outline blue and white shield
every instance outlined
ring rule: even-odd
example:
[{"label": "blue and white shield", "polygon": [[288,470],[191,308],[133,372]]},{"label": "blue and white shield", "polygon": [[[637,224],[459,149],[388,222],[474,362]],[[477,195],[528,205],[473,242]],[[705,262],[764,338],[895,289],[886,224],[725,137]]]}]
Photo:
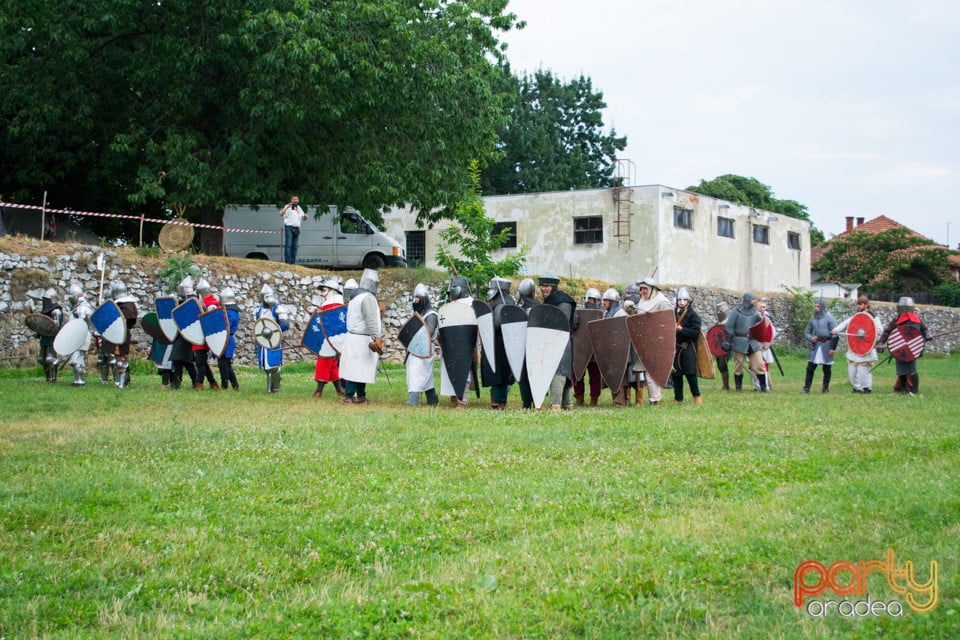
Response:
[{"label": "blue and white shield", "polygon": [[319,311],[318,317],[325,337],[325,345],[331,349],[332,353],[322,353],[318,354],[327,357],[332,357],[341,353],[348,334],[346,324],[347,306],[345,305]]},{"label": "blue and white shield", "polygon": [[226,311],[223,307],[217,307],[200,315],[199,319],[204,336],[205,343],[212,353],[219,358],[222,356],[228,344],[230,336],[229,329],[229,324]]},{"label": "blue and white shield", "polygon": [[127,329],[126,320],[116,303],[112,300],[108,300],[95,310],[90,318],[90,322],[101,336],[109,342],[118,345],[126,342],[127,336]]},{"label": "blue and white shield", "polygon": [[162,332],[169,342],[173,342],[176,338],[178,334],[178,328],[172,314],[178,303],[176,298],[172,296],[165,296],[157,298],[155,303],[158,322]]},{"label": "blue and white shield", "polygon": [[307,325],[302,342],[303,346],[308,349],[316,355],[320,356],[325,342],[325,336],[319,318],[321,312],[317,310],[312,315]]},{"label": "blue and white shield", "polygon": [[205,346],[203,330],[199,319],[203,311],[199,301],[195,298],[189,298],[173,310],[172,314],[181,336],[190,343],[199,346]]}]

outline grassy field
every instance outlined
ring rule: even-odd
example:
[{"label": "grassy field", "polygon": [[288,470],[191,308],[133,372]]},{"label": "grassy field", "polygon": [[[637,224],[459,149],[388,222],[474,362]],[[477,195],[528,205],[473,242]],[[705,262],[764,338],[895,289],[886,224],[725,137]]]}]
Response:
[{"label": "grassy field", "polygon": [[[282,394],[266,395],[261,373],[242,371],[240,392],[161,392],[158,377],[141,364],[129,391],[100,386],[95,371],[87,388],[45,385],[37,370],[0,370],[0,638],[734,638],[960,638],[960,392],[960,356],[922,358],[920,396],[894,396],[892,364],[877,370],[873,396],[852,395],[841,363],[830,394],[800,394],[803,360],[786,358],[787,378],[774,377],[774,394],[723,393],[715,381],[704,381],[704,403],[614,410],[605,395],[602,407],[568,412],[491,412],[480,402],[466,411],[406,407],[402,368],[369,388],[370,405],[342,407],[333,395],[315,400],[310,366],[285,369]],[[794,606],[794,575],[801,562],[884,561],[893,548],[897,569],[912,561],[918,582],[928,581],[932,561],[938,566],[936,607],[920,614],[875,570],[866,581],[867,595],[838,596],[829,590]],[[835,608],[825,616],[811,615],[808,601],[864,601],[902,604],[902,615],[846,616]],[[847,584],[855,576],[840,570],[834,583]]]}]

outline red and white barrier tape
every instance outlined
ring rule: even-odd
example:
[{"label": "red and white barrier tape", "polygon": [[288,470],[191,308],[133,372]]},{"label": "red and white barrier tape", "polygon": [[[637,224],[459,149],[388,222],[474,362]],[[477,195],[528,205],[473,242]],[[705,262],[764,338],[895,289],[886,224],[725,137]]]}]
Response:
[{"label": "red and white barrier tape", "polygon": [[127,219],[150,222],[219,230],[226,232],[247,233],[278,233],[280,230],[260,230],[229,228],[219,225],[213,225],[194,223],[179,219],[175,220],[157,219],[140,216],[130,215],[60,209],[44,208],[42,206],[0,202],[0,207],[5,207],[19,209],[32,209],[49,213],[58,213],[68,215]]}]

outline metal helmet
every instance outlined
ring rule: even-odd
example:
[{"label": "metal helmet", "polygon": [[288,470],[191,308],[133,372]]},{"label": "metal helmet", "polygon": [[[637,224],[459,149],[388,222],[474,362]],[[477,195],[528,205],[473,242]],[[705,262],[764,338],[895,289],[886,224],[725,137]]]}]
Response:
[{"label": "metal helmet", "polygon": [[320,287],[324,289],[328,289],[334,291],[339,294],[343,293],[342,287],[338,279],[334,278],[330,278],[323,282]]},{"label": "metal helmet", "polygon": [[209,295],[213,290],[211,284],[205,278],[201,278],[197,283],[196,288],[198,295],[204,296]]},{"label": "metal helmet", "polygon": [[235,293],[233,289],[229,287],[225,287],[221,292],[220,296],[222,304],[226,305],[229,304],[235,304],[236,302]]},{"label": "metal helmet", "polygon": [[677,301],[684,300],[690,302],[692,299],[688,290],[686,287],[682,287],[677,291],[676,298]]},{"label": "metal helmet", "polygon": [[42,299],[52,302],[56,302],[58,295],[56,289],[51,287],[45,290],[42,296]]},{"label": "metal helmet", "polygon": [[905,296],[900,298],[897,304],[897,313],[908,313],[916,311],[915,303],[912,297]]},{"label": "metal helmet", "polygon": [[360,280],[359,287],[376,294],[378,290],[379,282],[379,276],[376,270],[367,268],[369,269],[364,269]]},{"label": "metal helmet", "polygon": [[413,297],[424,298],[429,298],[429,291],[427,285],[423,283],[418,283],[415,287],[413,291]]},{"label": "metal helmet", "polygon": [[625,295],[633,295],[639,293],[639,283],[630,283],[625,290]]},{"label": "metal helmet", "polygon": [[546,285],[555,287],[559,286],[560,278],[550,273],[542,274],[538,279],[538,283],[541,287]]},{"label": "metal helmet", "polygon": [[614,302],[618,302],[620,298],[620,294],[616,289],[612,288],[608,288],[602,295],[602,300]]},{"label": "metal helmet", "polygon": [[83,288],[79,283],[75,282],[71,282],[69,286],[68,292],[71,297],[75,297],[79,296],[83,294]]},{"label": "metal helmet", "polygon": [[601,300],[601,294],[599,290],[595,288],[591,287],[592,288],[588,288],[584,296],[584,301],[587,301],[591,299],[597,300]]},{"label": "metal helmet", "polygon": [[639,281],[637,284],[640,287],[646,286],[651,289],[659,289],[659,283],[658,279],[654,276],[647,276]]},{"label": "metal helmet", "polygon": [[509,292],[512,282],[508,279],[494,276],[488,283],[487,299],[491,300],[500,295],[507,296]]},{"label": "metal helmet", "polygon": [[187,296],[194,294],[194,280],[191,275],[187,275],[178,285],[178,292],[180,295]]},{"label": "metal helmet", "polygon": [[748,311],[753,305],[756,296],[752,292],[748,292],[744,294],[741,302],[740,309],[743,311]]},{"label": "metal helmet", "polygon": [[111,283],[110,292],[113,299],[116,299],[122,296],[127,294],[127,288],[125,284],[122,280],[116,280]]},{"label": "metal helmet", "polygon": [[278,301],[273,288],[266,284],[264,284],[260,291],[261,299],[264,304],[276,304]]},{"label": "metal helmet", "polygon": [[425,283],[418,283],[415,287],[412,294],[413,300],[411,305],[413,310],[418,313],[424,313],[431,308],[431,302],[429,296],[429,291]]},{"label": "metal helmet", "polygon": [[469,295],[469,282],[467,278],[462,276],[454,276],[450,281],[448,289],[448,294],[451,299],[454,300],[466,297]]},{"label": "metal helmet", "polygon": [[532,297],[535,292],[535,285],[534,281],[530,278],[526,278],[522,280],[518,286],[518,292],[521,296],[526,297]]},{"label": "metal helmet", "polygon": [[354,290],[358,288],[357,282],[353,278],[349,278],[344,284],[343,287],[345,291],[350,291]]}]

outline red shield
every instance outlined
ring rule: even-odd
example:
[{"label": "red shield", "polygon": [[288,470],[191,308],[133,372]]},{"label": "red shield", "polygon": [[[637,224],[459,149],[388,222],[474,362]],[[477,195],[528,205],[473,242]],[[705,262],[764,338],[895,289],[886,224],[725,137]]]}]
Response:
[{"label": "red shield", "polygon": [[872,350],[877,339],[876,326],[872,316],[865,312],[858,312],[852,317],[847,328],[848,347],[851,352],[859,356],[864,356]]},{"label": "red shield", "polygon": [[924,347],[924,340],[920,330],[915,327],[908,325],[900,325],[893,330],[887,342],[888,348],[895,359],[902,362],[912,362],[923,354]]},{"label": "red shield", "polygon": [[672,309],[628,316],[626,321],[632,344],[648,375],[661,387],[666,385],[671,373],[676,345],[676,318]]},{"label": "red shield", "polygon": [[706,341],[711,354],[718,357],[725,357],[731,354],[721,346],[724,341],[725,335],[725,328],[723,324],[718,324],[708,330],[707,334]]},{"label": "red shield", "polygon": [[773,339],[773,324],[765,317],[748,331],[751,338],[762,343],[770,343]]}]

